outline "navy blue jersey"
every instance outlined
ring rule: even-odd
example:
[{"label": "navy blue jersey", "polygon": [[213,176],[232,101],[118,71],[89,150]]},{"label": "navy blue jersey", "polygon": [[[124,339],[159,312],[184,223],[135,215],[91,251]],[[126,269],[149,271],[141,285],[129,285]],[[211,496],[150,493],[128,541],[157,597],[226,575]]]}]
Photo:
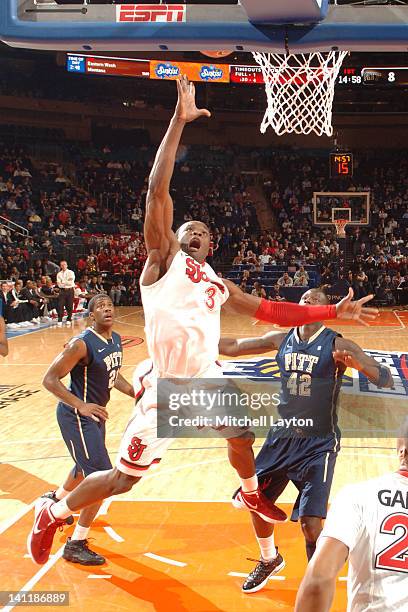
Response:
[{"label": "navy blue jersey", "polygon": [[87,366],[79,363],[72,369],[69,390],[77,397],[88,403],[94,403],[105,407],[110,398],[110,391],[114,385],[122,363],[122,345],[120,335],[112,331],[112,338],[108,340],[96,332],[92,328],[88,328],[76,337],[86,342],[87,350]]},{"label": "navy blue jersey", "polygon": [[340,334],[323,326],[305,342],[300,339],[297,329],[293,329],[287,334],[278,351],[276,358],[279,367],[281,379],[281,387],[279,413],[282,418],[311,419],[314,425],[309,429],[311,433],[324,435],[337,432],[337,403],[344,367],[335,363],[332,355],[335,339]]}]

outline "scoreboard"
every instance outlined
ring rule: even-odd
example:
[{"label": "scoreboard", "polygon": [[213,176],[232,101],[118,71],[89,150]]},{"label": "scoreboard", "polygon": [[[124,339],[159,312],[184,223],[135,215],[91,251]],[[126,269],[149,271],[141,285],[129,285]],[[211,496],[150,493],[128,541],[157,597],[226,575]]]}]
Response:
[{"label": "scoreboard", "polygon": [[[181,62],[169,60],[164,61],[135,59],[104,56],[92,56],[68,53],[66,67],[69,72],[80,74],[95,74],[110,76],[121,76],[156,79],[176,79],[181,73],[186,74],[190,80],[218,83],[231,83],[260,85],[264,83],[261,67],[257,65],[240,65],[218,64],[214,63],[210,60],[201,63],[193,62]],[[359,87],[408,87],[408,66],[392,67],[378,67],[346,66],[341,69],[337,79],[336,86]],[[285,75],[280,75],[280,79],[285,79]]]},{"label": "scoreboard", "polygon": [[392,67],[381,66],[373,67],[368,66],[366,67],[347,66],[342,68],[337,79],[336,85],[343,85],[354,87],[370,86],[385,87],[408,87],[408,66]]}]

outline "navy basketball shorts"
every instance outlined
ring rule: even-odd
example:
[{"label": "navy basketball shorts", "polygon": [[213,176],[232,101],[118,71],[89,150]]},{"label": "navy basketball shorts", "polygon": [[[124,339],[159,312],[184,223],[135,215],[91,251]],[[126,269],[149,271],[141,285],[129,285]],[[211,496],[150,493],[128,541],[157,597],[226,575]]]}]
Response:
[{"label": "navy basketball shorts", "polygon": [[59,403],[57,407],[57,419],[63,438],[68,449],[75,464],[75,474],[82,472],[85,477],[94,472],[111,469],[112,465],[105,444],[105,422],[101,420],[97,422],[90,417],[85,417],[79,414],[78,412],[62,403]]},{"label": "navy basketball shorts", "polygon": [[256,458],[256,470],[261,491],[274,503],[285,489],[289,481],[292,481],[299,492],[292,511],[291,520],[296,521],[302,516],[326,517],[327,509],[339,444],[335,437],[331,435],[325,438],[309,437],[286,437],[268,438]]}]

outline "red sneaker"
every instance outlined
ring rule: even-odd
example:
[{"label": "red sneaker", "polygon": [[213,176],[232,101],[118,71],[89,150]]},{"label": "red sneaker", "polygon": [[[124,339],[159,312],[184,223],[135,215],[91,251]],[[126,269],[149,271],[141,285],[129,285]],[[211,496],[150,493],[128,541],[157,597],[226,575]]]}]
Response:
[{"label": "red sneaker", "polygon": [[51,514],[50,509],[55,503],[52,499],[46,498],[41,498],[36,502],[35,509],[35,516],[33,528],[28,537],[27,542],[27,549],[33,561],[38,564],[44,564],[48,561],[53,540],[56,529],[66,522],[62,519],[55,519]]},{"label": "red sneaker", "polygon": [[286,521],[287,517],[286,513],[272,502],[259,490],[250,493],[244,492],[240,488],[232,501],[233,506],[237,508],[244,508],[256,513],[264,520],[269,523],[282,522]]}]

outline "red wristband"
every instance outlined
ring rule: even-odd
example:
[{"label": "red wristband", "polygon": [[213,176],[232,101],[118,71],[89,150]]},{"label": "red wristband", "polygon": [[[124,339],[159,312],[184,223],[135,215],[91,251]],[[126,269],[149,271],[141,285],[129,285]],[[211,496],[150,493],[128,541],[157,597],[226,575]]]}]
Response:
[{"label": "red wristband", "polygon": [[258,319],[263,321],[277,324],[283,326],[288,326],[292,327],[306,324],[336,318],[337,314],[336,305],[313,306],[307,305],[302,305],[286,302],[274,302],[261,298],[260,304],[254,316]]}]

